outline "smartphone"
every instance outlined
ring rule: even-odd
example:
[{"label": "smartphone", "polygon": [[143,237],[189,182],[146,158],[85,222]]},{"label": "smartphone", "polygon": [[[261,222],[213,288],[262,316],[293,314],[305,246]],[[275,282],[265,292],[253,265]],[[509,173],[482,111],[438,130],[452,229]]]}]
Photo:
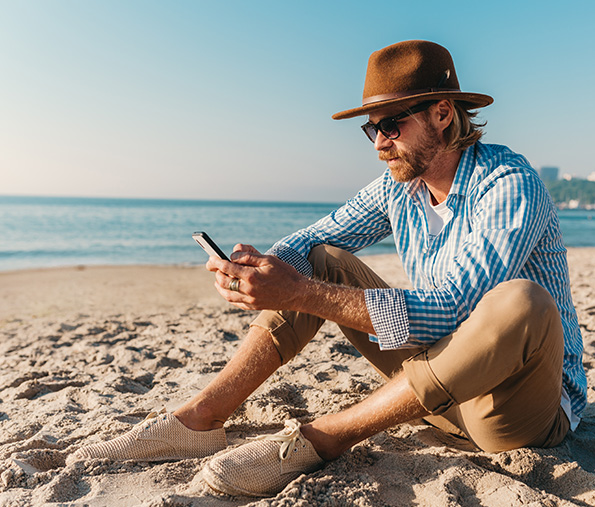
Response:
[{"label": "smartphone", "polygon": [[221,259],[229,261],[229,259],[226,255],[208,235],[206,232],[195,232],[192,236],[195,241],[202,247],[209,256],[215,256]]}]

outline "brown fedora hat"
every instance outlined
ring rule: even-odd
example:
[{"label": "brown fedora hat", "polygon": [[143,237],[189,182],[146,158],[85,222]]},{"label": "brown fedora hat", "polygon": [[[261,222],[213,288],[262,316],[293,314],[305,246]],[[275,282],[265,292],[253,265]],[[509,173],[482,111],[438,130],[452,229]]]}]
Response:
[{"label": "brown fedora hat", "polygon": [[493,102],[493,98],[482,94],[461,92],[452,58],[447,49],[435,43],[419,40],[414,40],[397,43],[375,52],[369,58],[363,93],[362,106],[337,113],[332,116],[333,119],[345,119],[363,115],[390,106],[402,106],[403,111],[414,104],[428,100],[452,99],[463,102],[468,109],[472,109],[487,106]]}]

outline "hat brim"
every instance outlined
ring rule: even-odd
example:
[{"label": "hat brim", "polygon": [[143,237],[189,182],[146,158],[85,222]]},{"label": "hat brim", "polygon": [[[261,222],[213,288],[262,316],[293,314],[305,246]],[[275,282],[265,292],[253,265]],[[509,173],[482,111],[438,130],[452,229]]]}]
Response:
[{"label": "hat brim", "polygon": [[[343,111],[332,115],[332,119],[338,120],[351,118],[369,114],[375,111],[390,107],[395,108],[395,114],[398,114],[413,105],[426,100],[435,100],[450,99],[465,103],[466,107],[469,109],[481,108],[489,105],[493,102],[493,98],[487,95],[475,93],[471,93],[456,91],[445,91],[443,92],[430,92],[406,97],[375,102],[356,108]],[[396,109],[397,105],[402,107],[400,111]]]}]

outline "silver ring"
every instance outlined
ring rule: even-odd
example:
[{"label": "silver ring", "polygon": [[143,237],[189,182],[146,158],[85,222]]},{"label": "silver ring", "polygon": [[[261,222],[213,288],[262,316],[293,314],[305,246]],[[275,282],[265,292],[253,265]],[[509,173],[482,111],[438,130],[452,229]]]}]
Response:
[{"label": "silver ring", "polygon": [[240,280],[236,278],[235,278],[233,279],[232,279],[229,285],[229,290],[232,291],[239,292],[239,288]]}]

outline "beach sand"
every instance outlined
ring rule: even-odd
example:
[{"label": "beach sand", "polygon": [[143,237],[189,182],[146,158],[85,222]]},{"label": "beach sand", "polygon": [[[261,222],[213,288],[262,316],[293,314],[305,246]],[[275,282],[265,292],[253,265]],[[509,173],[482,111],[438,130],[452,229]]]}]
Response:
[{"label": "beach sand", "polygon": [[[319,505],[519,506],[595,505],[595,248],[569,250],[573,295],[585,344],[584,361],[589,383],[589,404],[579,429],[555,449],[523,449],[493,454],[475,450],[471,445],[425,425],[403,424],[362,442],[318,472],[298,478],[276,497],[264,499],[236,498],[214,494],[202,482],[199,472],[208,458],[154,464],[100,460],[65,465],[66,456],[82,445],[109,439],[123,433],[153,410],[176,408],[210,381],[236,350],[255,313],[238,310],[221,300],[213,287],[213,276],[202,267],[77,267],[0,273],[0,506],[80,505],[97,506],[225,506],[248,505],[268,506]],[[238,409],[226,424],[231,445],[241,444],[247,436],[280,430],[286,417],[304,421],[345,408],[361,400],[382,383],[372,367],[348,343],[334,324],[327,323],[299,356],[278,371]],[[395,256],[372,256],[364,260],[394,286],[408,286]]]}]

